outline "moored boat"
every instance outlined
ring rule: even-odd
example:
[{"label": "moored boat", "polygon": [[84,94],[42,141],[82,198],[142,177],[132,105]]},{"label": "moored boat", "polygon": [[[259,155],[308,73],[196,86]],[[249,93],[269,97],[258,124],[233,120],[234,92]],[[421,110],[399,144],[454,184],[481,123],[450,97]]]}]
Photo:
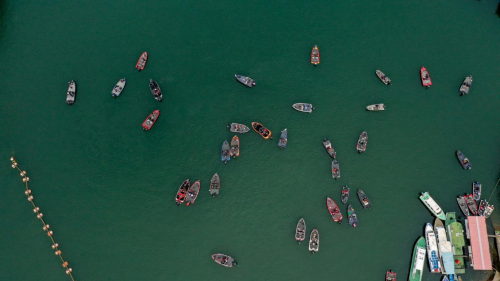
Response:
[{"label": "moored boat", "polygon": [[327,206],[327,208],[333,220],[334,221],[339,223],[340,225],[342,222],[343,216],[335,201],[329,197],[328,196],[326,200]]},{"label": "moored boat", "polygon": [[363,131],[360,135],[358,139],[357,146],[356,145],[357,150],[360,154],[366,151],[367,146],[368,136],[366,131]]},{"label": "moored boat", "polygon": [[311,113],[315,108],[311,105],[313,104],[305,103],[296,103],[291,106],[296,110],[300,112]]},{"label": "moored boat", "polygon": [[468,94],[470,90],[471,85],[473,81],[472,75],[470,75],[466,77],[462,83],[459,90],[461,94],[460,94],[461,96],[465,95],[469,95]]},{"label": "moored boat", "polygon": [[477,205],[474,199],[472,194],[468,194],[463,196],[467,205],[469,209],[473,216],[478,214],[478,210]]},{"label": "moored boat", "polygon": [[382,71],[378,70],[375,71],[377,72],[375,72],[378,78],[386,85],[390,85],[391,83],[391,79],[385,75]]},{"label": "moored boat", "polygon": [[136,65],[136,69],[139,71],[143,70],[146,64],[148,58],[148,54],[147,52],[143,52],[140,57]]},{"label": "moored boat", "polygon": [[160,102],[162,101],[163,95],[162,97],[162,92],[157,82],[152,79],[150,79],[149,87],[150,87],[151,92],[156,100]]},{"label": "moored boat", "polygon": [[343,186],[342,189],[341,202],[344,204],[346,204],[348,200],[349,196],[349,187],[345,186]]},{"label": "moored boat", "polygon": [[425,236],[427,248],[428,261],[431,273],[439,273],[441,270],[439,255],[437,242],[434,230],[432,224],[428,223],[427,223],[425,227]]},{"label": "moored boat", "polygon": [[359,200],[361,204],[364,209],[371,209],[371,205],[372,206],[370,201],[366,195],[363,190],[359,189],[357,193],[358,197]]},{"label": "moored boat", "polygon": [[478,207],[478,215],[480,216],[484,216],[484,212],[486,208],[487,205],[488,207],[488,202],[485,200],[480,200]]},{"label": "moored boat", "polygon": [[356,227],[358,222],[357,216],[354,209],[351,205],[348,205],[347,210],[349,225]]},{"label": "moored boat", "polygon": [[320,64],[320,53],[318,48],[316,44],[312,49],[311,54],[311,62],[315,67],[318,64]]},{"label": "moored boat", "polygon": [[452,212],[448,212],[446,215],[445,228],[446,226],[449,241],[451,242],[454,261],[454,265],[455,271],[454,269],[455,274],[465,274],[465,264],[463,256],[464,254],[463,249],[466,245],[464,235],[464,229],[462,224],[456,220],[456,213]]},{"label": "moored boat", "polygon": [[220,188],[220,178],[218,174],[219,173],[215,173],[212,178],[210,183],[210,187],[209,190],[211,196],[214,197],[219,194]]},{"label": "moored boat", "polygon": [[252,78],[236,74],[235,75],[235,79],[236,77],[237,81],[250,88],[251,88],[256,85],[256,83]]},{"label": "moored boat", "polygon": [[462,212],[465,216],[469,216],[470,214],[470,210],[469,212],[468,206],[464,197],[465,196],[458,196],[457,198],[457,202]]},{"label": "moored boat", "polygon": [[367,111],[383,111],[385,110],[385,106],[382,102],[381,104],[376,104],[368,105],[366,108]]},{"label": "moored boat", "polygon": [[240,133],[246,133],[250,131],[250,128],[248,126],[241,124],[236,123],[232,123],[228,125],[227,124],[227,128],[229,128],[231,132]]},{"label": "moored boat", "polygon": [[422,192],[419,198],[432,214],[438,218],[445,220],[446,218],[444,213],[441,208],[429,194],[428,192]]},{"label": "moored boat", "polygon": [[332,146],[331,141],[328,139],[324,138],[322,142],[325,149],[330,156],[334,159],[336,158],[336,153],[333,147]]},{"label": "moored boat", "polygon": [[425,67],[422,67],[420,71],[421,75],[421,77],[422,85],[427,88],[431,88],[430,87],[432,84],[431,79],[429,73]]},{"label": "moored boat", "polygon": [[239,139],[237,135],[235,135],[232,139],[231,141],[230,156],[234,158],[238,157],[240,153],[240,143]]},{"label": "moored boat", "polygon": [[123,78],[118,81],[118,82],[114,87],[111,93],[112,93],[112,97],[115,97],[120,96],[120,95],[124,88],[126,84],[126,80],[127,79]]},{"label": "moored boat", "polygon": [[191,186],[187,191],[186,202],[186,206],[190,206],[189,205],[194,203],[195,202],[200,190],[201,186],[201,182],[199,180],[194,183]]},{"label": "moored boat", "polygon": [[340,178],[340,171],[339,164],[337,160],[333,160],[332,163],[332,177],[336,180]]},{"label": "moored boat", "polygon": [[190,186],[190,181],[191,180],[187,179],[181,185],[176,195],[176,203],[178,206],[183,203],[185,202],[186,198],[187,191]]},{"label": "moored boat", "polygon": [[221,151],[221,159],[226,165],[228,161],[230,161],[231,158],[230,153],[230,147],[229,143],[226,138],[226,140],[223,143]]},{"label": "moored boat", "polygon": [[494,205],[491,205],[488,203],[484,210],[483,215],[486,219],[487,218],[491,215],[494,210]]},{"label": "moored boat", "polygon": [[440,256],[441,262],[441,270],[443,274],[454,274],[455,269],[454,264],[454,260],[452,248],[452,244],[448,241],[446,231],[441,219],[436,218],[434,224],[434,230],[436,234]]},{"label": "moored boat", "polygon": [[316,230],[318,229],[313,229],[310,236],[309,245],[309,251],[313,253],[314,255],[314,253],[319,251],[319,232]]},{"label": "moored boat", "polygon": [[265,127],[260,123],[256,122],[252,122],[251,124],[254,131],[260,135],[265,139],[272,139],[272,132]]},{"label": "moored boat", "polygon": [[278,145],[281,149],[285,149],[287,145],[287,129],[285,128],[281,133],[280,139],[279,140]]},{"label": "moored boat", "polygon": [[385,281],[397,281],[397,274],[391,270],[387,271],[386,274]]},{"label": "moored boat", "polygon": [[464,170],[470,170],[472,168],[469,159],[460,151],[456,151],[456,155],[458,159]]},{"label": "moored boat", "polygon": [[304,219],[302,217],[298,222],[296,228],[295,239],[299,244],[303,241],[305,240],[306,232],[306,224]]},{"label": "moored boat", "polygon": [[158,110],[156,110],[152,112],[142,124],[142,129],[145,131],[150,130],[153,125],[154,125],[158,118],[160,114],[160,111]]},{"label": "moored boat", "polygon": [[420,237],[417,241],[414,247],[411,263],[411,265],[409,277],[408,281],[422,281],[423,269],[425,262],[426,249],[425,248],[426,246],[424,237]]},{"label": "moored boat", "polygon": [[217,263],[226,267],[232,267],[237,265],[235,259],[230,256],[224,254],[218,253],[212,255],[212,259]]},{"label": "moored boat", "polygon": [[69,84],[67,92],[66,102],[68,105],[72,105],[75,101],[76,97],[76,82],[73,80],[67,83]]},{"label": "moored boat", "polygon": [[481,183],[477,182],[475,182],[472,184],[473,196],[474,199],[477,203],[480,199],[481,193],[481,187],[482,187]]}]

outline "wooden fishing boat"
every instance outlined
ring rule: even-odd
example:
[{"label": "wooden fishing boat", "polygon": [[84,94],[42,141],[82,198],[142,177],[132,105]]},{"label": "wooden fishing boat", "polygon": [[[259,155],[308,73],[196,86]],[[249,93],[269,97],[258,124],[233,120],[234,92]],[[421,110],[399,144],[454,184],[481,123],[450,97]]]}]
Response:
[{"label": "wooden fishing boat", "polygon": [[336,153],[333,147],[332,146],[331,141],[328,139],[324,138],[322,142],[323,145],[328,154],[334,159],[336,158]]},{"label": "wooden fishing boat", "polygon": [[260,123],[256,122],[252,122],[251,125],[255,132],[262,136],[265,139],[272,139],[272,132],[265,127]]},{"label": "wooden fishing boat", "polygon": [[240,142],[238,136],[235,135],[232,139],[231,141],[230,156],[234,158],[238,157],[240,153]]},{"label": "wooden fishing boat", "polygon": [[343,216],[339,208],[334,200],[329,197],[328,196],[326,200],[327,208],[333,220],[334,221],[339,223],[340,225],[342,222]]},{"label": "wooden fishing boat", "polygon": [[344,204],[346,204],[348,200],[349,196],[350,189],[346,186],[343,186],[342,189],[341,202]]},{"label": "wooden fishing boat", "polygon": [[229,128],[231,132],[240,133],[246,133],[250,131],[250,128],[248,126],[241,124],[236,123],[232,123],[228,125],[227,124],[227,128]]},{"label": "wooden fishing boat", "polygon": [[112,97],[115,97],[120,96],[120,95],[124,88],[126,84],[126,80],[127,79],[123,78],[118,81],[118,82],[114,87],[111,93],[112,93]]},{"label": "wooden fishing boat", "polygon": [[227,164],[228,160],[229,162],[231,158],[230,153],[230,146],[228,141],[226,139],[223,143],[221,151],[221,160],[225,163],[223,164]]},{"label": "wooden fishing boat", "polygon": [[309,247],[309,251],[313,253],[313,254],[319,251],[319,231],[318,233],[317,229],[313,229],[310,236]]},{"label": "wooden fishing boat", "polygon": [[390,85],[391,83],[391,79],[390,79],[381,71],[379,70],[375,70],[377,71],[375,72],[378,78],[386,85]]},{"label": "wooden fishing boat", "polygon": [[195,202],[200,190],[201,186],[201,183],[198,179],[187,191],[186,202],[186,206],[190,206],[189,205],[194,203]]},{"label": "wooden fishing boat", "polygon": [[304,219],[302,217],[298,222],[296,228],[295,239],[299,244],[303,241],[305,240],[306,232],[306,224]]},{"label": "wooden fishing boat", "polygon": [[211,194],[213,198],[214,197],[219,194],[220,188],[221,187],[220,182],[220,178],[218,174],[219,173],[215,173],[212,178],[210,184],[210,189],[209,187],[210,196]]},{"label": "wooden fishing boat", "polygon": [[431,79],[429,73],[425,67],[422,67],[420,71],[421,75],[421,77],[422,85],[427,88],[431,88],[430,87],[432,84]]},{"label": "wooden fishing boat", "polygon": [[358,139],[357,146],[356,145],[357,150],[360,154],[366,151],[367,146],[368,136],[366,131],[365,131],[361,133]]},{"label": "wooden fishing boat", "polygon": [[229,268],[237,265],[235,259],[230,256],[224,254],[218,253],[212,255],[212,259],[217,263],[221,265]]},{"label": "wooden fishing boat", "polygon": [[178,206],[183,203],[185,202],[186,198],[187,191],[190,186],[190,181],[191,180],[187,179],[181,185],[176,195],[176,197],[175,199]]},{"label": "wooden fishing boat", "polygon": [[148,58],[148,54],[147,52],[143,52],[140,57],[136,65],[136,69],[139,71],[143,70],[146,64]]},{"label": "wooden fishing boat", "polygon": [[278,145],[281,149],[285,149],[287,145],[287,129],[285,128],[281,133],[280,139],[279,140]]},{"label": "wooden fishing boat", "polygon": [[154,125],[158,118],[160,114],[160,111],[158,110],[156,110],[152,112],[148,117],[142,124],[142,127],[144,131],[150,130],[153,125]]},{"label": "wooden fishing boat", "polygon": [[368,105],[366,108],[367,111],[383,111],[385,110],[385,106],[382,102],[382,104],[376,104]]},{"label": "wooden fishing boat", "polygon": [[312,49],[311,54],[311,63],[315,66],[319,64],[320,64],[320,53],[318,48],[316,44]]},{"label": "wooden fishing boat", "polygon": [[300,112],[309,113],[313,113],[311,112],[315,109],[312,104],[306,103],[296,103],[292,105],[292,108]]}]

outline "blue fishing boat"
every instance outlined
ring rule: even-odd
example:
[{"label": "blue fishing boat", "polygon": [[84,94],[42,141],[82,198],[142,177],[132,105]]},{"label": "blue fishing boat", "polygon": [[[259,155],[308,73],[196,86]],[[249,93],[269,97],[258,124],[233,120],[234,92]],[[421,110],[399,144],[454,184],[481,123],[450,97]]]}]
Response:
[{"label": "blue fishing boat", "polygon": [[225,140],[222,146],[221,155],[221,160],[226,164],[231,158],[230,153],[230,149],[231,149],[229,144],[227,140]]}]

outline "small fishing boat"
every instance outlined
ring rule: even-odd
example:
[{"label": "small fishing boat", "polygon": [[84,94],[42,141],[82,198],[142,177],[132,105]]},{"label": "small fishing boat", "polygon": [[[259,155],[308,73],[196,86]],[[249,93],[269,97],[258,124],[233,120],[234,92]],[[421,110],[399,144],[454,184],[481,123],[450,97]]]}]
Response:
[{"label": "small fishing boat", "polygon": [[484,212],[486,207],[488,204],[489,203],[485,200],[480,200],[478,207],[478,216],[484,216]]},{"label": "small fishing boat", "polygon": [[429,73],[425,67],[422,67],[420,71],[421,75],[421,77],[422,85],[427,88],[431,88],[430,87],[432,84],[431,79]]},{"label": "small fishing boat", "polygon": [[466,201],[464,197],[465,196],[458,196],[457,198],[457,202],[462,212],[465,216],[469,216],[470,214]]},{"label": "small fishing boat", "polygon": [[361,204],[364,209],[371,209],[371,203],[367,196],[366,195],[363,191],[364,190],[359,189],[357,193],[358,197],[359,200]]},{"label": "small fishing boat", "polygon": [[450,281],[450,280],[447,275],[443,275],[442,281]]},{"label": "small fishing boat", "polygon": [[76,82],[73,80],[67,83],[69,84],[67,92],[66,102],[68,105],[72,105],[75,101],[76,97]]},{"label": "small fishing boat", "polygon": [[227,164],[228,160],[229,162],[231,158],[230,153],[230,147],[229,143],[226,138],[226,140],[223,143],[221,151],[221,160],[225,163],[223,164]]},{"label": "small fishing boat", "polygon": [[349,223],[349,225],[353,225],[351,226],[356,227],[358,221],[357,216],[354,209],[351,205],[348,205],[347,210],[348,217]]},{"label": "small fishing boat", "polygon": [[191,180],[187,179],[181,185],[176,195],[176,203],[178,206],[183,203],[185,202],[186,198],[187,191],[190,186],[190,181]]},{"label": "small fishing boat", "polygon": [[475,216],[478,214],[478,210],[477,205],[474,199],[472,194],[468,194],[463,196],[471,213]]},{"label": "small fishing boat", "polygon": [[305,103],[296,103],[291,106],[296,110],[300,112],[311,113],[315,108],[311,105],[313,104]]},{"label": "small fishing boat", "polygon": [[250,88],[251,88],[256,85],[256,83],[252,78],[236,74],[235,75],[235,79],[236,77],[237,81]]},{"label": "small fishing boat", "polygon": [[195,202],[200,190],[201,186],[201,183],[198,179],[187,191],[186,202],[186,206],[190,206],[189,205],[194,203]]},{"label": "small fishing boat", "polygon": [[482,187],[481,183],[477,182],[472,183],[473,197],[476,202],[480,200],[481,192],[481,187]]},{"label": "small fishing boat", "polygon": [[390,85],[391,83],[391,79],[390,79],[381,71],[379,70],[375,70],[377,71],[375,72],[378,78],[386,85]]},{"label": "small fishing boat", "polygon": [[460,151],[456,151],[456,155],[460,163],[465,170],[470,170],[472,168],[469,159]]},{"label": "small fishing boat", "polygon": [[446,218],[445,214],[441,208],[429,194],[428,192],[422,192],[419,198],[428,209],[433,215],[440,219],[445,220]]},{"label": "small fishing boat", "polygon": [[256,122],[252,122],[251,124],[254,131],[260,135],[265,139],[272,139],[272,132],[265,127],[260,123]]},{"label": "small fishing boat", "polygon": [[305,240],[306,232],[306,224],[304,219],[302,217],[298,222],[296,228],[295,239],[299,244],[303,241]]},{"label": "small fishing boat", "polygon": [[126,80],[127,79],[123,78],[118,81],[118,82],[114,87],[111,93],[112,93],[112,97],[115,97],[120,96],[120,95],[124,88],[126,84]]},{"label": "small fishing boat", "polygon": [[462,83],[459,90],[461,94],[461,96],[465,95],[469,95],[468,94],[470,90],[471,85],[473,81],[472,75],[470,75],[466,77]]},{"label": "small fishing boat", "polygon": [[357,150],[360,154],[366,151],[367,146],[368,136],[366,131],[365,131],[361,133],[358,139],[357,146],[356,145]]},{"label": "small fishing boat", "polygon": [[217,253],[212,255],[212,259],[217,263],[221,265],[229,268],[237,265],[235,259],[227,255],[219,253]]},{"label": "small fishing boat", "polygon": [[148,54],[147,52],[143,52],[140,57],[136,65],[136,69],[139,71],[143,70],[146,64],[148,58]]},{"label": "small fishing boat", "polygon": [[487,218],[491,215],[494,210],[494,205],[491,205],[488,203],[484,210],[483,215],[486,219]]},{"label": "small fishing boat", "polygon": [[142,124],[142,129],[145,131],[150,130],[153,125],[154,125],[158,118],[160,114],[160,111],[158,110],[156,110],[152,112],[148,117]]},{"label": "small fishing boat", "polygon": [[150,79],[149,87],[150,87],[151,92],[156,100],[160,102],[162,101],[163,95],[162,97],[162,92],[157,82],[152,79]]},{"label": "small fishing boat", "polygon": [[334,222],[338,222],[340,225],[342,222],[343,216],[335,201],[329,197],[327,197],[326,201],[328,210]]},{"label": "small fishing boat", "polygon": [[231,141],[230,156],[234,158],[238,157],[240,153],[240,142],[238,136],[235,135],[232,139]]},{"label": "small fishing boat", "polygon": [[218,174],[219,173],[215,173],[212,178],[210,183],[210,187],[209,190],[211,196],[214,197],[219,194],[220,188],[220,178]]},{"label": "small fishing boat", "polygon": [[433,227],[431,223],[427,223],[425,227],[425,236],[427,248],[428,261],[431,273],[439,273],[441,270],[439,255],[437,241],[435,233]]},{"label": "small fishing boat", "polygon": [[332,177],[336,180],[340,178],[340,173],[339,164],[337,160],[333,160],[332,163]]},{"label": "small fishing boat", "polygon": [[227,128],[229,128],[231,132],[240,133],[246,133],[250,131],[250,128],[248,126],[241,124],[236,123],[232,123],[228,125],[227,124]]},{"label": "small fishing boat", "polygon": [[313,253],[314,255],[314,253],[319,251],[319,234],[317,230],[318,229],[313,229],[310,236],[309,247],[309,251]]},{"label": "small fishing boat", "polygon": [[387,271],[386,274],[385,281],[397,281],[397,274],[391,270]]},{"label": "small fishing boat", "polygon": [[281,149],[285,149],[287,145],[287,129],[285,128],[282,132],[281,130],[281,135],[279,140],[278,145]]},{"label": "small fishing boat", "polygon": [[349,192],[350,190],[347,186],[343,186],[342,189],[341,202],[344,204],[346,204],[348,200],[349,196]]},{"label": "small fishing boat", "polygon": [[318,48],[316,44],[312,49],[311,54],[311,63],[315,66],[319,64],[320,64],[320,53]]},{"label": "small fishing boat", "polygon": [[334,159],[336,158],[336,153],[333,147],[332,146],[331,141],[328,139],[324,138],[322,144],[323,142],[323,145],[328,154]]},{"label": "small fishing boat", "polygon": [[366,110],[369,111],[383,111],[385,110],[385,106],[382,102],[382,104],[373,104],[366,107]]},{"label": "small fishing boat", "polygon": [[425,259],[426,251],[425,246],[426,246],[424,237],[420,237],[417,241],[414,247],[411,264],[410,273],[408,280],[411,281],[422,281],[423,269],[425,263]]}]

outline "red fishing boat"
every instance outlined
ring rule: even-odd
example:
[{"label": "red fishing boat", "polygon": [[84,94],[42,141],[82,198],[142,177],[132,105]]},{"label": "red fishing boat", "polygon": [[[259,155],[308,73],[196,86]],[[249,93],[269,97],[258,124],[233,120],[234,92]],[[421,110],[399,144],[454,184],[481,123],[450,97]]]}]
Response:
[{"label": "red fishing boat", "polygon": [[146,64],[148,58],[148,54],[147,52],[143,52],[138,61],[136,65],[136,69],[139,71],[143,70]]},{"label": "red fishing boat", "polygon": [[422,85],[426,87],[426,88],[430,88],[430,87],[432,84],[431,79],[429,73],[425,67],[422,67],[420,71],[421,73],[421,77]]},{"label": "red fishing boat", "polygon": [[396,281],[397,275],[396,273],[391,270],[390,270],[386,272],[386,276],[385,280],[388,281]]},{"label": "red fishing boat", "polygon": [[155,123],[160,114],[160,112],[159,110],[155,110],[154,112],[149,115],[147,119],[143,122],[142,127],[144,131],[150,130],[151,128]]},{"label": "red fishing boat", "polygon": [[311,63],[315,65],[315,66],[320,63],[320,55],[319,50],[317,46],[318,45],[315,45],[312,50],[311,55]]},{"label": "red fishing boat", "polygon": [[327,198],[327,206],[328,210],[332,217],[333,221],[338,222],[340,225],[342,222],[343,216],[334,200],[328,197]]},{"label": "red fishing boat", "polygon": [[185,202],[186,198],[187,191],[190,186],[190,181],[191,180],[187,179],[181,185],[176,196],[176,203],[178,206]]}]

